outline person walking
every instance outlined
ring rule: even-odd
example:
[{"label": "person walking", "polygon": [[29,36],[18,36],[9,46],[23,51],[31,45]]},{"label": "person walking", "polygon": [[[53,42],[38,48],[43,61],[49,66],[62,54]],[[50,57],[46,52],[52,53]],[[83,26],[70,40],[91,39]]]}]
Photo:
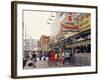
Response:
[{"label": "person walking", "polygon": [[55,64],[57,67],[58,61],[58,55],[56,51],[55,56]]},{"label": "person walking", "polygon": [[54,65],[55,61],[55,53],[52,49],[50,59],[50,65]]},{"label": "person walking", "polygon": [[59,65],[63,65],[63,53],[59,53]]},{"label": "person walking", "polygon": [[65,53],[64,58],[65,56],[65,64],[66,62],[71,63],[72,59],[72,51],[71,50],[67,50]]},{"label": "person walking", "polygon": [[63,64],[67,64],[66,63],[68,60],[70,56],[69,57],[69,52],[65,51],[64,56]]},{"label": "person walking", "polygon": [[50,63],[51,51],[48,51],[47,58],[48,56],[48,64],[50,67]]},{"label": "person walking", "polygon": [[36,56],[35,51],[33,51],[32,55],[33,67],[36,68]]},{"label": "person walking", "polygon": [[40,51],[39,54],[39,59],[41,62],[42,55],[42,51]]},{"label": "person walking", "polygon": [[44,52],[43,57],[44,62],[46,59],[46,52]]}]

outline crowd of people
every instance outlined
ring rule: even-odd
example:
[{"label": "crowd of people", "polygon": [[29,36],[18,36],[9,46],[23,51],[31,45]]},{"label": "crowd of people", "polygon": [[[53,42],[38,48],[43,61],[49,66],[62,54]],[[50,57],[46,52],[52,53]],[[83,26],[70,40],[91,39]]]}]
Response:
[{"label": "crowd of people", "polygon": [[[71,63],[72,61],[72,54],[71,50],[59,51],[52,50],[48,51],[39,51],[38,54],[34,51],[30,52],[25,52],[25,54],[23,58],[23,68],[26,66],[33,66],[35,69],[36,67],[37,57],[39,60],[40,61],[48,61],[48,64],[46,65],[51,66],[64,65],[67,63]],[[29,62],[31,63],[28,63]]]},{"label": "crowd of people", "polygon": [[55,66],[60,65],[65,65],[67,63],[71,63],[72,57],[73,54],[72,54],[71,50],[66,50],[68,51],[64,50],[66,51],[59,51],[57,52],[52,50],[52,51],[49,52],[48,57],[49,58],[48,61],[49,66],[53,65],[57,65]]}]

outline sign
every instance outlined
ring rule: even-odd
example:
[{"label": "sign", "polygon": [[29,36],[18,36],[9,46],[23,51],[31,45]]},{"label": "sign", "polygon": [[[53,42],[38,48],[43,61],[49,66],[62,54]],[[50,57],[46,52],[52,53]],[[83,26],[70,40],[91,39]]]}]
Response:
[{"label": "sign", "polygon": [[79,26],[75,23],[74,19],[74,15],[77,13],[69,12],[65,14],[67,15],[66,16],[64,20],[62,21],[61,22],[61,31],[79,31]]},{"label": "sign", "polygon": [[68,12],[66,16],[67,17],[67,21],[65,22],[72,23],[73,23],[74,19],[73,13],[72,12]]},{"label": "sign", "polygon": [[79,31],[79,26],[77,25],[67,25],[61,24],[61,31]]}]

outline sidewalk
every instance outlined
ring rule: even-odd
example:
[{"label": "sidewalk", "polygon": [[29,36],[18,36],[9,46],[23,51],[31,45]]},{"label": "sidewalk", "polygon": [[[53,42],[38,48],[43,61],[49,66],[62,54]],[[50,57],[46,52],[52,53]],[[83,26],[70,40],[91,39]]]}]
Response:
[{"label": "sidewalk", "polygon": [[[36,68],[42,68],[40,69],[45,68],[52,68],[65,67],[70,67],[81,66],[79,65],[78,65],[74,63],[75,64],[66,63],[65,65],[61,64],[56,65],[58,66],[54,65],[49,66],[48,64],[48,60],[43,60],[42,58],[41,62],[37,57]],[[29,66],[25,66],[25,69],[34,69],[34,67],[33,66],[27,67]]]}]

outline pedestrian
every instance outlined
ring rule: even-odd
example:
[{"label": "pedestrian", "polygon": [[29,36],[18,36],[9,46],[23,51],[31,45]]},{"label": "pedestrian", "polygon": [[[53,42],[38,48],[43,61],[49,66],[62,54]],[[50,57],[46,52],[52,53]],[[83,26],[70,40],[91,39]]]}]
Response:
[{"label": "pedestrian", "polygon": [[35,51],[33,51],[32,55],[33,67],[36,68],[36,60],[37,62]]},{"label": "pedestrian", "polygon": [[63,63],[63,53],[59,53],[59,64],[62,65]]},{"label": "pedestrian", "polygon": [[65,51],[64,56],[63,64],[66,64],[67,60],[68,62],[69,56],[69,52]]},{"label": "pedestrian", "polygon": [[44,52],[43,57],[44,62],[46,59],[46,52]]},{"label": "pedestrian", "polygon": [[26,61],[27,62],[26,58],[23,58],[23,69],[26,65]]},{"label": "pedestrian", "polygon": [[39,55],[39,59],[41,62],[41,54],[42,54],[40,50]]},{"label": "pedestrian", "polygon": [[54,65],[55,61],[55,53],[52,49],[50,59],[50,61],[51,64],[49,65]]},{"label": "pedestrian", "polygon": [[66,56],[65,55],[66,51],[63,51],[62,55],[63,57],[63,66],[65,64],[66,60]]},{"label": "pedestrian", "polygon": [[68,63],[71,63],[72,61],[72,57],[73,55],[71,50],[68,50],[65,55],[66,58]]},{"label": "pedestrian", "polygon": [[50,63],[51,51],[48,51],[47,58],[48,56],[48,63],[50,67]]},{"label": "pedestrian", "polygon": [[57,67],[58,56],[57,52],[56,54],[55,52],[55,64]]},{"label": "pedestrian", "polygon": [[76,59],[75,58],[75,54],[76,54],[73,50],[73,54],[71,50],[70,57],[70,63],[73,64],[75,63]]},{"label": "pedestrian", "polygon": [[28,61],[30,57],[28,53],[29,52],[25,53],[25,59]]}]

